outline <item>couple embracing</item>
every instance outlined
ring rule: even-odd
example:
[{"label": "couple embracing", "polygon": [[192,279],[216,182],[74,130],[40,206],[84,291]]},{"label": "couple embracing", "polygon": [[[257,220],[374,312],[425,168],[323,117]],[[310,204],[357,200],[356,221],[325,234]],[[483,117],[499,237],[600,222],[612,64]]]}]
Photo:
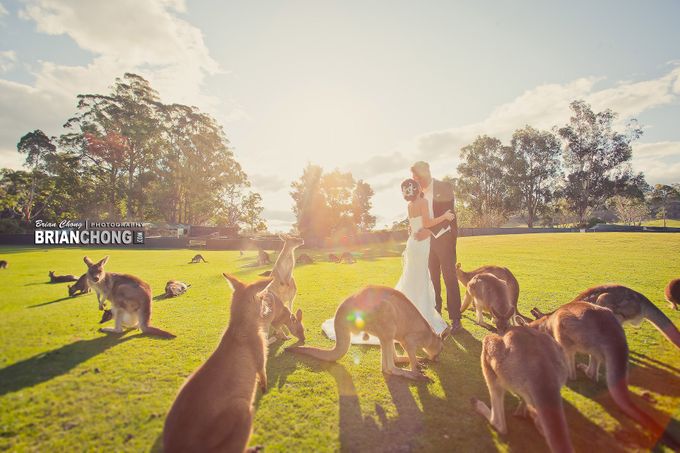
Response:
[{"label": "couple embracing", "polygon": [[[450,333],[455,333],[461,329],[460,312],[461,303],[456,272],[456,255],[457,225],[454,210],[455,198],[451,184],[433,179],[431,175],[428,163],[420,161],[415,163],[411,168],[412,177],[402,182],[401,187],[403,197],[408,203],[409,235],[403,255],[403,271],[395,289],[403,293],[415,306],[438,335],[449,327],[441,315],[442,302],[441,289],[441,276],[445,282],[447,307],[451,323]],[[354,334],[351,339],[352,343],[380,344],[378,339],[368,335]],[[329,318],[322,325],[322,329],[330,339],[336,340],[334,318]]]},{"label": "couple embracing", "polygon": [[433,179],[427,162],[418,161],[411,168],[412,177],[402,182],[401,188],[404,199],[408,202],[409,235],[403,255],[403,269],[401,277],[395,288],[408,297],[438,334],[447,329],[447,324],[441,315],[442,302],[441,281],[442,275],[445,284],[447,308],[451,322],[451,334],[461,329],[460,314],[461,301],[456,273],[456,244],[458,231],[454,208],[455,199],[452,185],[446,182]]}]

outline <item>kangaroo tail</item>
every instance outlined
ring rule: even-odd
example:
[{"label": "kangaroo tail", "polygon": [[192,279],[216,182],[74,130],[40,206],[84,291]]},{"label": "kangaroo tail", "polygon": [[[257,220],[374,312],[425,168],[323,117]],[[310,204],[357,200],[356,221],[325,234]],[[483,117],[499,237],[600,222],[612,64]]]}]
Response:
[{"label": "kangaroo tail", "polygon": [[643,316],[651,323],[672,343],[677,347],[680,348],[680,333],[677,328],[673,323],[659,308],[646,298],[643,304]]},{"label": "kangaroo tail", "polygon": [[543,429],[546,441],[552,453],[573,453],[574,449],[570,437],[565,415],[561,396],[557,393],[557,397],[554,401],[546,402],[536,406],[537,415]]},{"label": "kangaroo tail", "polygon": [[158,328],[153,327],[147,325],[146,327],[142,327],[141,329],[144,334],[156,336],[169,339],[177,337],[176,336],[176,335]]},{"label": "kangaroo tail", "polygon": [[338,360],[344,356],[349,350],[351,339],[351,329],[349,323],[346,318],[346,311],[343,307],[354,298],[350,297],[339,306],[334,319],[334,326],[336,337],[336,341],[335,345],[331,350],[304,346],[299,346],[288,348],[291,352],[299,353],[313,357],[320,360],[333,362]]},{"label": "kangaroo tail", "polygon": [[644,412],[633,403],[629,393],[627,376],[628,348],[622,350],[618,347],[616,351],[611,351],[606,356],[607,385],[610,393],[613,399],[620,409],[628,416],[646,428],[653,434],[655,438],[661,440],[676,451],[680,448],[680,443],[669,434],[665,432],[665,428],[660,425],[650,416]]},{"label": "kangaroo tail", "polygon": [[164,338],[175,338],[176,336],[171,333],[155,327],[149,325],[151,316],[151,305],[150,300],[141,310],[139,322],[140,329],[144,334],[156,336]]}]

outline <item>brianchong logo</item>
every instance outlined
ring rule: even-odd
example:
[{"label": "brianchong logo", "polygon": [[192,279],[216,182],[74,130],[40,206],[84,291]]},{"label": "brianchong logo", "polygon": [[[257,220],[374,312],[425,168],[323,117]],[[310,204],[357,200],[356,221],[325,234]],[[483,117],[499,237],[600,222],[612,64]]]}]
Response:
[{"label": "brianchong logo", "polygon": [[145,233],[141,222],[97,222],[64,220],[58,223],[35,220],[34,245],[137,245],[144,244]]}]

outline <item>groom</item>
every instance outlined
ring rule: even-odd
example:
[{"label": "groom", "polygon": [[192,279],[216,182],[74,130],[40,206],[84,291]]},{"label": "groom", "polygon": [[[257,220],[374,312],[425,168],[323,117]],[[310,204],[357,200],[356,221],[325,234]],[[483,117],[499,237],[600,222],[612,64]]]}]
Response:
[{"label": "groom", "polygon": [[[416,233],[416,239],[423,240],[431,235],[429,262],[429,270],[435,291],[436,309],[441,314],[442,300],[440,275],[443,275],[447,297],[447,308],[452,326],[451,334],[461,329],[460,314],[461,303],[458,282],[456,274],[456,244],[458,231],[456,218],[450,222],[445,221],[427,229],[423,229]],[[455,199],[452,185],[446,182],[432,179],[428,162],[418,161],[411,168],[413,179],[419,183],[429,205],[430,217],[435,218],[449,210],[455,214]]]}]

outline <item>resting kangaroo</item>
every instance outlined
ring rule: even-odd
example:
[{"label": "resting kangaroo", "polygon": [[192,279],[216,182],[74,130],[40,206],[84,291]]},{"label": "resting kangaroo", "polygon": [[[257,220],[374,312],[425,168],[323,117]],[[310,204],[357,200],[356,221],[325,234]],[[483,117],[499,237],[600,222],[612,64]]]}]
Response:
[{"label": "resting kangaroo", "polygon": [[678,306],[680,305],[680,277],[679,279],[675,279],[669,282],[665,289],[665,298],[669,303],[672,310],[678,310]]},{"label": "resting kangaroo", "polygon": [[111,301],[113,315],[115,323],[115,328],[101,328],[101,332],[118,333],[123,333],[123,326],[130,327],[139,327],[143,333],[167,338],[174,338],[174,335],[166,331],[150,326],[151,312],[151,289],[149,285],[137,277],[131,275],[105,272],[104,267],[108,260],[108,255],[95,264],[86,256],[83,260],[88,267],[87,275],[88,283],[97,293],[100,309],[104,308],[106,300]]},{"label": "resting kangaroo", "polygon": [[78,281],[78,277],[72,274],[62,275],[56,275],[55,276],[54,271],[49,271],[50,283],[54,283],[73,282]]},{"label": "resting kangaroo", "polygon": [[573,450],[564,413],[562,398],[560,392],[562,386],[566,383],[568,371],[564,353],[558,344],[550,336],[524,326],[510,328],[503,336],[489,334],[482,340],[481,365],[490,396],[491,410],[487,405],[475,398],[470,399],[474,409],[488,420],[494,428],[502,434],[507,432],[504,404],[504,397],[506,390],[515,393],[521,398],[523,407],[529,412],[538,430],[545,438],[552,452],[572,452]]},{"label": "resting kangaroo", "polygon": [[200,263],[202,260],[202,262],[207,263],[207,261],[203,258],[201,254],[198,254],[194,256],[189,263],[189,264]]},{"label": "resting kangaroo", "polygon": [[671,342],[680,349],[680,332],[669,318],[647,298],[640,293],[621,285],[608,284],[593,287],[579,294],[573,301],[582,300],[611,309],[621,323],[628,322],[638,327],[645,318],[651,323]]},{"label": "resting kangaroo", "polygon": [[171,280],[166,283],[164,296],[167,298],[176,297],[185,293],[191,285],[175,280]]},{"label": "resting kangaroo", "polygon": [[590,354],[588,367],[580,363],[578,368],[583,370],[589,378],[598,381],[600,364],[604,361],[606,368],[606,382],[612,398],[624,413],[654,433],[658,437],[662,437],[669,445],[680,446],[669,436],[664,433],[664,429],[632,402],[628,388],[628,362],[629,350],[623,328],[610,309],[597,306],[584,301],[573,301],[544,316],[539,318],[528,325],[553,337],[564,349],[568,363],[570,379],[576,379],[576,353]]},{"label": "resting kangaroo", "polygon": [[272,316],[271,301],[277,297],[264,289],[269,281],[261,281],[251,284],[246,284],[227,274],[223,274],[233,288],[229,324],[216,350],[187,380],[181,388],[166,418],[163,433],[164,452],[216,451],[229,452],[243,452],[246,448],[251,434],[254,411],[253,406],[258,380],[262,393],[267,390],[266,367],[267,350],[265,334]]},{"label": "resting kangaroo", "polygon": [[518,281],[508,268],[492,265],[486,265],[468,272],[463,271],[459,262],[456,266],[457,279],[462,285],[466,287],[470,280],[476,275],[483,273],[491,274],[504,281],[509,289],[511,297],[511,301],[517,316],[521,317],[524,321],[529,322],[533,320],[518,311],[518,300],[520,291]]},{"label": "resting kangaroo", "polygon": [[[447,328],[440,336],[436,334],[414,305],[400,292],[388,287],[380,286],[367,286],[341,303],[336,311],[334,325],[337,340],[334,349],[326,350],[312,347],[296,346],[288,348],[289,351],[305,354],[324,361],[337,361],[349,351],[351,334],[363,331],[379,338],[381,347],[382,370],[385,374],[401,376],[414,380],[428,379],[418,368],[417,351],[422,348],[430,360],[436,360],[443,349],[445,339],[449,332]],[[399,342],[409,356],[396,356],[394,340]],[[395,366],[395,363],[405,363],[410,362],[411,370],[403,370]]]},{"label": "resting kangaroo", "polygon": [[68,292],[70,297],[74,297],[77,293],[84,294],[91,292],[87,279],[87,272],[78,278],[77,282],[73,285],[68,285]]},{"label": "resting kangaroo", "polygon": [[484,320],[483,313],[485,312],[490,313],[499,333],[503,333],[507,330],[510,320],[515,313],[515,309],[512,304],[510,290],[504,281],[492,274],[486,273],[480,273],[471,278],[468,282],[464,302],[461,308],[461,313],[474,301],[476,313],[476,320],[477,324],[490,330],[494,328]]}]

